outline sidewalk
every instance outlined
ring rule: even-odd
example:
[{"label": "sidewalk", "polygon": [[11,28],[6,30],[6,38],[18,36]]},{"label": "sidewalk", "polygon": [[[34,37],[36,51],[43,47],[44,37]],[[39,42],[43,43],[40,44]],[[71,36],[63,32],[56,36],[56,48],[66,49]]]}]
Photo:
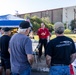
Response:
[{"label": "sidewalk", "polygon": [[[41,61],[37,60],[37,64],[35,60],[32,66],[32,71],[37,72],[43,72],[48,73],[49,72],[49,68],[47,67],[46,62],[44,55],[41,57]],[[73,67],[74,75],[76,75],[76,66],[73,65]]]},{"label": "sidewalk", "polygon": [[[41,58],[41,61],[39,61],[38,56],[35,58],[34,57],[34,62],[32,66],[32,71],[47,72],[49,71],[49,69],[46,64],[46,61],[44,55],[44,47],[43,49],[43,54]],[[33,39],[30,40],[32,40],[33,52],[35,50],[38,44],[38,41],[37,41]],[[36,58],[37,60],[38,61],[35,60]]]},{"label": "sidewalk", "polygon": [[45,57],[43,55],[41,58],[41,62],[38,58],[37,63],[36,63],[35,59],[33,64],[32,67],[33,72],[34,71],[45,72],[49,72],[49,68],[47,67]]}]

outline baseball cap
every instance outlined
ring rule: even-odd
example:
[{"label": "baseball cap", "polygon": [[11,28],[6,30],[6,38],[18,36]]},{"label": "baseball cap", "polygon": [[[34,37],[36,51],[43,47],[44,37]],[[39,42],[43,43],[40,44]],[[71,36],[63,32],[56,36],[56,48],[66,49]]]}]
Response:
[{"label": "baseball cap", "polygon": [[1,29],[5,31],[3,32],[7,32],[11,30],[11,28],[6,27]]},{"label": "baseball cap", "polygon": [[25,29],[30,27],[30,23],[27,21],[22,21],[19,26],[20,29]]},{"label": "baseball cap", "polygon": [[56,31],[60,29],[64,28],[64,24],[61,22],[56,22],[54,25],[54,30]]}]

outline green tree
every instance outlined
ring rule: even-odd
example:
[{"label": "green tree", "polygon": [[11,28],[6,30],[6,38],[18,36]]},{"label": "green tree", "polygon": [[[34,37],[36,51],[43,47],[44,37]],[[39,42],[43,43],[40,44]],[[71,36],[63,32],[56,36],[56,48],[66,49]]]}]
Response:
[{"label": "green tree", "polygon": [[50,23],[51,23],[48,17],[44,17],[43,19],[42,17],[42,20],[46,25]]},{"label": "green tree", "polygon": [[73,32],[69,29],[65,29],[64,32],[66,34],[71,34]]},{"label": "green tree", "polygon": [[44,17],[43,19],[42,17],[42,21],[45,23],[46,27],[50,30],[51,33],[53,30],[53,26],[54,26],[50,21],[48,17]]},{"label": "green tree", "polygon": [[75,27],[76,29],[76,20],[72,20],[70,25],[72,28],[73,31]]},{"label": "green tree", "polygon": [[30,17],[32,18],[30,19],[32,24],[33,24],[33,29],[35,32],[39,29],[37,28],[40,28],[40,24],[42,23],[42,20],[36,16],[32,16],[34,17]]},{"label": "green tree", "polygon": [[31,14],[25,14],[24,19],[28,18],[26,17],[31,18],[30,15]]},{"label": "green tree", "polygon": [[50,31],[51,33],[53,29],[53,24],[51,24],[51,23],[47,17],[43,18],[40,18],[36,16],[30,17],[29,13],[28,15],[27,13],[24,18],[25,20],[28,16],[29,17],[31,22],[33,26],[33,29],[35,32],[39,29],[42,22],[46,24],[45,25]]}]

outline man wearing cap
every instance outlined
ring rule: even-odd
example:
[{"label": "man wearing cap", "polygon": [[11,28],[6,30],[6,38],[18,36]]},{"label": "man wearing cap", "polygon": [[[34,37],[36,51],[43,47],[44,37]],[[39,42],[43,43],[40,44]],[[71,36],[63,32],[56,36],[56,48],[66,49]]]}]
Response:
[{"label": "man wearing cap", "polygon": [[31,66],[33,62],[33,58],[32,45],[31,39],[26,35],[28,35],[30,30],[30,26],[29,22],[25,21],[22,21],[19,26],[18,33],[14,34],[11,39],[10,42],[9,46],[10,50],[9,53],[10,51],[10,55],[11,69],[12,75],[31,75]]},{"label": "man wearing cap", "polygon": [[[4,29],[3,27],[4,34],[0,39],[0,43],[1,55],[1,66],[2,68],[1,68],[0,69],[0,73],[1,73],[2,73],[1,70],[2,69],[3,72],[3,69],[3,67],[6,72],[6,75],[10,75],[10,55],[8,51],[9,47],[10,36],[11,34],[10,28],[6,27]],[[0,75],[2,75],[2,74],[0,74]]]},{"label": "man wearing cap", "polygon": [[74,43],[72,39],[68,37],[64,36],[64,24],[60,22],[58,22],[54,24],[54,29],[56,36],[57,37],[51,40],[50,41],[47,46],[46,53],[46,62],[48,66],[49,68],[50,66],[50,74],[48,75],[70,75],[70,70],[69,66],[74,60],[76,56],[75,44]]}]

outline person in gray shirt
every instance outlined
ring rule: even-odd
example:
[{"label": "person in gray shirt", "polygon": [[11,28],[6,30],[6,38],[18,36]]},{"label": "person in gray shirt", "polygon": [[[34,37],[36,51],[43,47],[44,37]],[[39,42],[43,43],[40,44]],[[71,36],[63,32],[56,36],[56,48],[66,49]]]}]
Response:
[{"label": "person in gray shirt", "polygon": [[30,30],[30,26],[29,22],[25,21],[22,21],[19,26],[18,33],[14,34],[11,39],[10,42],[9,47],[10,57],[11,69],[12,75],[31,75],[31,66],[33,62],[33,57],[32,44],[31,39],[26,35],[28,35]]}]

